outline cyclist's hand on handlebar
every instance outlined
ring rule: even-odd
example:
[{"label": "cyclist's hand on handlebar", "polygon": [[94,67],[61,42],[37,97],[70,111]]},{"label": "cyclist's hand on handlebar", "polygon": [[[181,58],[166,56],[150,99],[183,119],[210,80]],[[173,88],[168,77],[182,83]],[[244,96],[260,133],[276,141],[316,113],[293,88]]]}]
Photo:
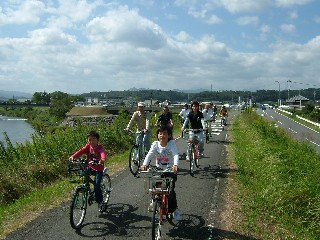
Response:
[{"label": "cyclist's hand on handlebar", "polygon": [[176,174],[178,170],[178,166],[177,165],[173,165],[173,167],[172,168],[174,173]]},{"label": "cyclist's hand on handlebar", "polygon": [[140,168],[141,171],[146,171],[147,167],[146,165],[142,165]]},{"label": "cyclist's hand on handlebar", "polygon": [[69,156],[69,161],[73,161],[74,159],[72,155],[70,158]]},{"label": "cyclist's hand on handlebar", "polygon": [[100,165],[104,164],[105,160],[106,159],[99,159],[101,160],[97,163],[100,164],[102,164]]}]

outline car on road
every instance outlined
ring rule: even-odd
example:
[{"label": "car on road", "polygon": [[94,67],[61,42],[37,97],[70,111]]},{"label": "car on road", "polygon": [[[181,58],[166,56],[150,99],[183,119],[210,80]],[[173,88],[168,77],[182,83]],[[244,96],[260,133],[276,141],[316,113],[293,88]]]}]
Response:
[{"label": "car on road", "polygon": [[266,106],[262,104],[259,106],[259,109],[264,110],[266,110]]}]

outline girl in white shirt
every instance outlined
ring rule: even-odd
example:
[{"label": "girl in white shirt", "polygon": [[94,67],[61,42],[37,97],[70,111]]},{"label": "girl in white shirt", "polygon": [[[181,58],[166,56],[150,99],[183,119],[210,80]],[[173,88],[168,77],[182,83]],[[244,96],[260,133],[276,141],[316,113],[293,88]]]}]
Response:
[{"label": "girl in white shirt", "polygon": [[168,196],[168,207],[169,212],[173,213],[175,220],[180,220],[180,212],[177,207],[177,203],[175,190],[175,183],[177,179],[177,173],[179,160],[179,156],[175,141],[176,140],[168,140],[172,138],[172,133],[171,128],[165,126],[161,126],[157,131],[157,135],[158,141],[153,142],[149,151],[141,167],[141,171],[145,171],[151,160],[154,159],[156,160],[156,166],[162,169],[167,169],[168,167],[172,167],[173,173],[168,172],[163,174],[172,178],[170,189]]}]

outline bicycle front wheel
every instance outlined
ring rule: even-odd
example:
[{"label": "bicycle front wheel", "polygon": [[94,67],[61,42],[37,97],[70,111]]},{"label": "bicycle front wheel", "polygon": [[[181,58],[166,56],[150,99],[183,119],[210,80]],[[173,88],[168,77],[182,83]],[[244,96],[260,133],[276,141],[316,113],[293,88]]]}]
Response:
[{"label": "bicycle front wheel", "polygon": [[106,206],[108,202],[110,197],[111,191],[111,181],[110,177],[106,172],[103,176],[103,178],[101,184],[101,188],[103,196],[103,202],[104,202]]},{"label": "bicycle front wheel", "polygon": [[199,159],[200,155],[199,154],[198,145],[195,145],[193,149],[193,156],[194,162],[196,167],[199,168]]},{"label": "bicycle front wheel", "polygon": [[153,207],[152,224],[152,239],[156,240],[157,239],[161,239],[161,230],[160,213],[160,206],[159,202],[155,199],[154,199],[153,203]]},{"label": "bicycle front wheel", "polygon": [[86,214],[87,204],[87,198],[88,194],[86,190],[83,188],[77,188],[76,191],[73,196],[70,208],[70,223],[72,228],[77,229],[81,226],[84,220]]},{"label": "bicycle front wheel", "polygon": [[195,165],[194,158],[194,154],[192,149],[191,148],[188,152],[189,157],[190,161],[190,175],[193,176],[194,176],[194,170],[195,166],[193,165]]},{"label": "bicycle front wheel", "polygon": [[135,176],[136,176],[139,170],[140,166],[140,161],[139,150],[138,146],[134,145],[135,146],[132,146],[129,157],[129,168],[131,173]]}]

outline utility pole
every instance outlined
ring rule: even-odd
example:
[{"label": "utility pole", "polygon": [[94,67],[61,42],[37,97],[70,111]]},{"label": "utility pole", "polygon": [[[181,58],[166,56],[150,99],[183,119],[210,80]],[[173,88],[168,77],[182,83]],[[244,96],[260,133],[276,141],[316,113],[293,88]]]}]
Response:
[{"label": "utility pole", "polygon": [[274,81],[277,82],[279,84],[278,95],[278,106],[282,105],[281,104],[280,90],[280,82],[278,81]]},{"label": "utility pole", "polygon": [[287,80],[288,88],[288,101],[289,99],[289,95],[290,87],[289,83],[291,83],[291,80]]}]

